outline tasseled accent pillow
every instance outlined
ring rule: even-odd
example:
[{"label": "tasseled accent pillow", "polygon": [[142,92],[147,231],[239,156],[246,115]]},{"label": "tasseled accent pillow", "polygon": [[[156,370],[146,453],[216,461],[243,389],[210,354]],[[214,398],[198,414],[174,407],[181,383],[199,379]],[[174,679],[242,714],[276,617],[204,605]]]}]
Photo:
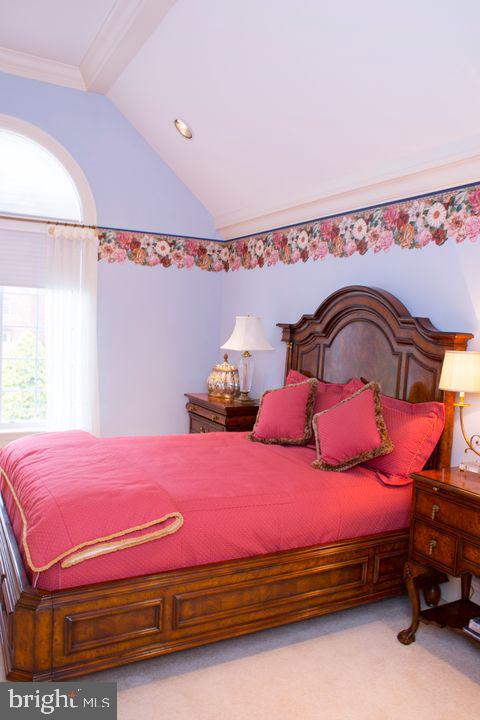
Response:
[{"label": "tasseled accent pillow", "polygon": [[317,379],[310,379],[306,381],[277,389],[265,391],[262,396],[254,428],[248,436],[250,440],[270,444],[295,445],[306,445],[311,437],[311,424],[315,397],[318,383]]},{"label": "tasseled accent pillow", "polygon": [[313,467],[324,470],[343,471],[363,462],[392,452],[393,448],[383,416],[380,397],[380,388],[377,383],[371,382],[330,408],[313,416],[313,427],[316,440],[317,460],[313,462]]}]

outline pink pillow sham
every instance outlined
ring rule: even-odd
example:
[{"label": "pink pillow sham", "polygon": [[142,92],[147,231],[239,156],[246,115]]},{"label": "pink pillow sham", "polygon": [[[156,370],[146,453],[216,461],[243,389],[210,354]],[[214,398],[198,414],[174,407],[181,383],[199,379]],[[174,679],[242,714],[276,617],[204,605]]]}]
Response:
[{"label": "pink pillow sham", "polygon": [[[354,378],[345,383],[329,383],[319,380],[318,381],[317,391],[313,411],[314,415],[333,406],[363,387],[364,383],[359,378]],[[286,385],[297,384],[305,381],[310,378],[297,371],[291,370],[287,373]],[[312,429],[308,445],[314,448],[316,447]]]},{"label": "pink pillow sham", "polygon": [[445,409],[443,403],[437,402],[411,403],[382,395],[381,400],[382,411],[389,435],[394,445],[394,450],[388,455],[370,460],[364,465],[380,472],[392,475],[405,475],[422,470],[440,438],[445,422]]},{"label": "pink pillow sham", "polygon": [[[356,391],[363,387],[364,383],[359,378],[354,378],[345,383],[329,383],[318,380],[317,394],[315,399],[314,414],[322,411],[336,404]],[[290,370],[287,375],[286,381],[286,385],[302,383],[310,378],[294,370]]]},{"label": "pink pillow sham", "polygon": [[296,445],[306,445],[311,436],[311,424],[314,402],[318,383],[317,379],[309,379],[304,382],[289,385],[278,389],[265,391],[262,396],[256,421],[253,430],[248,436],[251,440],[269,444]]},{"label": "pink pillow sham", "polygon": [[379,385],[372,382],[364,386],[353,394],[332,407],[313,416],[313,426],[315,434],[317,451],[317,460],[313,462],[313,467],[324,470],[343,471],[365,461],[390,453],[393,449],[382,414]]}]

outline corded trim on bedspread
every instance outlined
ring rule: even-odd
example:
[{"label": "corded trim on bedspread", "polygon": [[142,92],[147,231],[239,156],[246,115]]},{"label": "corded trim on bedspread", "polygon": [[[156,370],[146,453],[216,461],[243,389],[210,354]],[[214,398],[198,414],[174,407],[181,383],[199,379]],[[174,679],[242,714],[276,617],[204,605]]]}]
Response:
[{"label": "corded trim on bedspread", "polygon": [[[27,539],[27,533],[28,525],[25,513],[11,481],[5,471],[0,466],[0,475],[4,477],[22,519],[22,542],[29,568],[34,572],[44,572],[63,559],[60,567],[67,568],[91,558],[155,540],[175,532],[183,525],[184,519],[181,513],[177,512],[168,513],[160,518],[109,535],[86,541],[75,546],[57,556],[47,564],[38,567],[33,561]],[[116,538],[122,537],[163,523],[172,518],[172,523],[161,529],[145,535],[112,542]]]}]

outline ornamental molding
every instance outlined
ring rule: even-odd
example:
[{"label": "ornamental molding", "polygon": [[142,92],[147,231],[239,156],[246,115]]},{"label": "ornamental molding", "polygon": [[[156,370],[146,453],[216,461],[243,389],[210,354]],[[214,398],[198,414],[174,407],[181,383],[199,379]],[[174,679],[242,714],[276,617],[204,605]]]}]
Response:
[{"label": "ornamental molding", "polygon": [[45,58],[7,48],[0,47],[0,71],[58,85],[74,88],[78,90],[98,92],[106,94],[126,67],[166,15],[177,0],[116,0],[113,6],[98,31],[79,66]]},{"label": "ornamental molding", "polygon": [[106,94],[113,85],[121,73],[138,52],[177,0],[117,0],[90,47],[80,65],[80,70],[87,90]]},{"label": "ornamental molding", "polygon": [[73,65],[68,64],[26,53],[21,52],[7,48],[0,47],[0,71],[45,82],[77,89],[80,90],[87,90],[79,68]]}]

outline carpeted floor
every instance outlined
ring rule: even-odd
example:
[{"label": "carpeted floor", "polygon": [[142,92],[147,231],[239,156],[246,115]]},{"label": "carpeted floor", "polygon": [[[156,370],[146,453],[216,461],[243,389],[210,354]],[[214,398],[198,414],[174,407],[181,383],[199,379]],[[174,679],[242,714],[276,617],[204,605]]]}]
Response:
[{"label": "carpeted floor", "polygon": [[416,643],[408,647],[400,645],[396,639],[397,631],[408,624],[408,607],[406,599],[394,599],[187,651],[93,675],[88,679],[111,680],[118,682],[119,720],[281,720],[470,720],[480,715],[480,649],[450,631],[421,625]]}]

